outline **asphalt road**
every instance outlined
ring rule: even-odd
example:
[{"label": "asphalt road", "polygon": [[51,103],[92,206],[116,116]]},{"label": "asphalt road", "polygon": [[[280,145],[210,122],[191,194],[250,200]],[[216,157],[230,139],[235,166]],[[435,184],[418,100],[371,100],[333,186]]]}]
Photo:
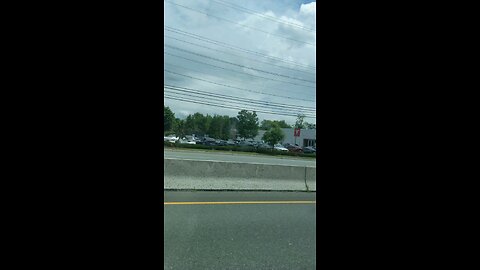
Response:
[{"label": "asphalt road", "polygon": [[265,164],[283,165],[300,166],[307,166],[316,167],[316,159],[310,158],[284,157],[286,156],[266,156],[246,154],[238,153],[234,152],[230,153],[222,152],[222,153],[202,151],[182,150],[169,150],[164,149],[164,158],[188,159],[201,160],[228,161],[242,162],[246,163]]},{"label": "asphalt road", "polygon": [[164,191],[164,269],[189,269],[194,270],[215,269],[316,269],[316,194],[303,192],[227,192],[205,191],[184,192],[180,191]]}]

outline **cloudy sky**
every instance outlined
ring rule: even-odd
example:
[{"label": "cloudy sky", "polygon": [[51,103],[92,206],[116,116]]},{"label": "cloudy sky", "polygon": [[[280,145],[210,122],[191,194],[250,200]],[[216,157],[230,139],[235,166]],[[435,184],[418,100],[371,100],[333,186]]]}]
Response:
[{"label": "cloudy sky", "polygon": [[[295,115],[300,112],[312,117],[304,119],[308,122],[315,122],[316,52],[316,3],[308,0],[245,0],[241,1],[225,0],[164,0],[164,104],[172,109],[179,119],[196,112],[234,116],[242,109],[257,110],[259,119],[284,120],[291,124],[295,121]],[[213,104],[236,108],[232,109],[198,103]]]}]

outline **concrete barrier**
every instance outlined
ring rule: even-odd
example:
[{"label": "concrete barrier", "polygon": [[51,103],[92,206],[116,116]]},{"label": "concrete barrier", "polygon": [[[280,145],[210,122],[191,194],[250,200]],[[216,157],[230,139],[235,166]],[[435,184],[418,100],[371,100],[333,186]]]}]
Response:
[{"label": "concrete barrier", "polygon": [[174,159],[164,159],[164,189],[191,189],[214,190],[277,190],[300,191],[307,191],[306,184],[307,180],[314,183],[315,171],[315,167],[309,167],[307,171],[303,166],[291,166],[226,162],[192,160]]},{"label": "concrete barrier", "polygon": [[305,167],[305,181],[308,191],[316,191],[316,167]]}]

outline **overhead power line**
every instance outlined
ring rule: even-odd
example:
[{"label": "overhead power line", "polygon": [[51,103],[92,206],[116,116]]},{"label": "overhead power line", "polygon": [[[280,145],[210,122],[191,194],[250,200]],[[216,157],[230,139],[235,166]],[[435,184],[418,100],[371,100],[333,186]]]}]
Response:
[{"label": "overhead power line", "polygon": [[[266,92],[256,91],[256,93],[267,93],[273,89],[277,92],[281,92],[292,93],[296,95],[300,94],[301,95],[307,95],[312,92],[312,90],[299,87],[291,87],[287,85],[288,89],[282,88],[280,83],[273,86],[264,86],[266,82],[260,81],[258,82],[262,85],[255,84],[254,88],[259,90],[268,91]],[[169,62],[164,61],[164,69],[166,65],[181,69],[181,71],[192,71],[202,76],[203,77],[208,76],[212,76],[221,79],[226,79],[227,77],[223,76],[219,76],[219,74],[215,72],[209,73],[210,69],[206,69],[202,67],[198,67],[195,69],[190,65],[179,65],[173,64]],[[236,75],[232,77],[228,77],[228,82],[229,81],[238,83],[242,85],[245,84],[245,80]],[[291,96],[281,96],[283,97],[292,98]],[[237,73],[238,71],[228,70],[226,71],[231,71]],[[246,75],[250,76],[250,74],[242,74],[240,75]],[[301,91],[306,91],[307,93],[301,93]],[[254,83],[256,81],[248,81]],[[304,100],[307,101],[312,101],[310,100]],[[204,79],[202,80],[209,81]]]},{"label": "overhead power line", "polygon": [[[193,69],[189,66],[189,67],[177,65],[168,62],[164,62],[164,64],[169,66],[181,69],[183,71],[192,71],[196,73],[202,73],[199,75],[206,76],[213,76],[217,78],[226,78],[218,75],[217,73],[210,73],[206,72],[206,69],[202,68],[201,70]],[[297,95],[306,95],[309,93],[300,93],[300,91],[307,91],[311,93],[313,92],[309,89],[299,88],[293,88],[285,89],[278,86],[281,86],[277,84],[274,87],[275,92],[280,91],[290,93]],[[229,81],[239,83],[243,85],[245,81],[237,76],[228,78]],[[272,91],[272,86],[268,87],[255,85],[254,87],[257,89],[267,91]],[[308,101],[312,102],[312,100],[304,99],[293,98],[290,96],[278,96],[281,97],[291,98],[294,99]],[[199,80],[212,83],[211,81],[205,79],[201,79],[197,77],[194,79],[199,79]],[[270,94],[269,92],[255,91],[255,93],[266,94]],[[213,83],[214,84],[225,86],[221,84],[217,82]],[[194,77],[182,73],[182,75],[188,76],[194,78]],[[240,87],[235,89],[241,89]],[[263,86],[263,84],[265,83],[261,82]],[[241,74],[244,75],[246,74]]]},{"label": "overhead power line", "polygon": [[250,104],[255,104],[277,108],[283,108],[287,109],[307,111],[311,112],[315,112],[317,108],[311,107],[301,106],[289,104],[273,102],[259,100],[240,97],[228,95],[219,94],[190,88],[164,84],[164,88],[170,89],[175,91],[179,91],[185,93],[195,94],[207,96],[212,97],[217,97],[223,99],[232,100],[236,103],[238,102]]},{"label": "overhead power line", "polygon": [[260,72],[272,75],[279,77],[283,77],[296,80],[303,81],[315,84],[316,82],[314,81],[306,80],[302,78],[299,78],[281,74],[264,70],[251,67],[239,64],[234,63],[220,59],[213,57],[194,52],[184,49],[173,46],[166,44],[164,44],[164,46],[172,49],[181,51],[198,56],[209,59],[215,61],[220,62],[231,65]]},{"label": "overhead power line", "polygon": [[[181,71],[192,71],[198,74],[199,72],[202,77],[208,76],[212,76],[220,79],[227,78],[227,77],[221,76],[213,70],[213,73],[209,73],[210,69],[206,69],[201,67],[192,68],[192,65],[177,65],[170,62],[164,61],[164,69],[166,65],[181,69]],[[275,92],[282,92],[305,95],[309,93],[314,93],[310,89],[306,89],[302,87],[291,87],[287,85],[284,86],[289,88],[281,88],[281,84],[275,84],[274,87]],[[255,89],[267,91],[262,93],[267,93],[272,90],[272,86],[264,86],[265,82],[259,80],[260,86],[257,83],[254,87]],[[245,80],[237,76],[232,77],[228,77],[228,82],[229,81],[238,83],[242,85],[245,84]],[[227,70],[232,72],[237,72],[239,71]],[[243,75],[251,75],[248,73],[246,74],[240,74]],[[299,92],[304,91],[308,93],[301,93]],[[254,83],[256,81],[248,81]],[[291,97],[290,95],[285,97]],[[310,99],[305,101],[311,101]]]},{"label": "overhead power line", "polygon": [[179,4],[171,1],[165,0],[165,2],[193,11],[199,13],[221,20],[246,28],[248,28],[254,30],[274,36],[293,41],[306,44],[313,46],[316,46],[316,44],[291,38],[279,35],[269,32],[257,28],[242,24],[223,18],[195,9],[182,5]]},{"label": "overhead power line", "polygon": [[308,111],[299,107],[297,108],[284,108],[277,105],[258,104],[262,101],[255,100],[252,102],[244,98],[232,97],[227,96],[213,93],[209,92],[205,92],[193,89],[195,91],[190,91],[191,88],[187,88],[181,87],[164,85],[164,94],[174,94],[181,95],[181,97],[199,98],[209,101],[221,102],[225,105],[241,106],[243,108],[249,108],[253,110],[259,109],[263,110],[267,109],[273,111],[277,111],[283,113],[308,114],[313,115],[317,110],[310,110]]},{"label": "overhead power line", "polygon": [[[184,74],[182,74],[168,70],[164,69],[164,71],[181,76],[189,78],[196,80],[202,81],[213,84],[217,85],[231,88],[249,92],[254,93],[265,95],[278,97],[288,99],[306,101],[311,102],[315,102],[315,100],[311,100],[296,98],[268,93],[253,90],[229,85],[215,82],[191,76]],[[177,65],[172,65],[175,66]]]},{"label": "overhead power line", "polygon": [[199,63],[205,65],[211,66],[217,68],[233,72],[238,73],[244,74],[250,76],[273,81],[285,83],[299,86],[311,88],[315,89],[317,87],[313,86],[308,86],[295,83],[291,82],[274,79],[251,74],[249,73],[239,71],[226,68],[210,64],[200,61],[195,60],[181,56],[176,55],[166,52],[164,52],[164,54],[180,58],[193,62]]},{"label": "overhead power line", "polygon": [[[305,114],[305,112],[301,111],[288,110],[284,109],[278,109],[266,107],[249,105],[247,104],[234,103],[226,101],[221,99],[203,96],[187,95],[181,93],[169,92],[168,90],[164,90],[164,96],[174,97],[179,98],[187,98],[191,100],[197,101],[210,102],[216,102],[217,104],[221,104],[225,106],[232,106],[247,110],[257,111],[259,110],[272,112],[277,113],[287,113],[296,115],[301,114]],[[314,116],[314,114],[306,114],[310,116]]]},{"label": "overhead power line", "polygon": [[223,98],[205,94],[192,93],[182,90],[175,89],[178,91],[176,93],[174,89],[168,88],[164,88],[164,94],[174,94],[181,95],[181,97],[197,98],[204,99],[208,101],[217,101],[227,103],[237,106],[248,107],[252,109],[269,109],[269,110],[281,112],[281,113],[286,112],[294,113],[298,114],[307,113],[313,114],[315,111],[296,110],[291,108],[271,107],[265,105],[259,104],[254,104],[249,102],[243,101],[233,101]]},{"label": "overhead power line", "polygon": [[[227,106],[223,104],[216,103],[210,102],[204,102],[197,100],[190,99],[183,97],[175,97],[167,95],[164,95],[164,98],[176,100],[181,101],[198,104],[202,104],[204,105],[223,108],[235,110],[242,110],[246,108],[244,108],[236,106]],[[291,116],[295,117],[299,114],[283,113],[273,112],[269,111],[259,110],[250,110],[256,112],[270,114],[276,115]],[[306,118],[316,118],[315,116],[305,115]]]},{"label": "overhead power line", "polygon": [[199,47],[214,51],[230,55],[240,57],[243,59],[246,59],[252,61],[270,65],[271,66],[275,66],[281,68],[287,69],[292,71],[299,72],[311,75],[315,75],[314,73],[305,71],[303,70],[286,67],[281,65],[277,65],[269,62],[260,61],[257,59],[241,56],[237,54],[232,53],[202,45],[194,43],[180,39],[175,38],[170,36],[164,35],[164,37],[175,40],[185,43],[193,45]]},{"label": "overhead power line", "polygon": [[316,32],[316,30],[312,28],[305,27],[302,25],[297,24],[290,22],[278,19],[274,17],[262,14],[256,11],[243,7],[234,4],[229,2],[217,0],[211,0],[211,1],[231,8],[239,10],[243,12],[259,16],[260,17],[276,22],[291,26],[296,27],[303,30],[314,32]]},{"label": "overhead power line", "polygon": [[199,40],[213,44],[223,47],[243,52],[270,59],[286,63],[296,66],[308,69],[316,69],[316,67],[299,63],[294,61],[281,58],[250,50],[239,47],[226,43],[219,41],[214,40],[198,35],[168,26],[164,26],[164,30]]}]

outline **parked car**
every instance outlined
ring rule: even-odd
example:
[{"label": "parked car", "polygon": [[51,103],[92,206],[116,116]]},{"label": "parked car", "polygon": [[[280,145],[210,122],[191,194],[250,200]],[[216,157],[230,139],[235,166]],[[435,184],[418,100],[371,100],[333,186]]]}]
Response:
[{"label": "parked car", "polygon": [[195,141],[191,141],[184,138],[184,139],[179,140],[179,143],[182,144],[196,144],[196,143]]},{"label": "parked car", "polygon": [[289,150],[280,144],[276,144],[274,147],[275,150],[281,151],[288,152]]},{"label": "parked car", "polygon": [[231,146],[235,146],[235,144],[236,146],[235,141],[231,140],[228,140],[226,143],[226,145]]},{"label": "parked car", "polygon": [[257,149],[272,149],[272,146],[265,143],[261,143],[257,145]]},{"label": "parked car", "polygon": [[216,146],[217,144],[215,140],[215,139],[207,137],[206,137],[204,138],[203,139],[202,144],[208,146]]},{"label": "parked car", "polygon": [[264,145],[264,141],[254,141],[252,142],[254,147],[258,147],[262,145],[263,143]]},{"label": "parked car", "polygon": [[214,141],[205,141],[203,144],[203,145],[208,146],[217,146],[216,142]]},{"label": "parked car", "polygon": [[288,145],[290,146],[286,147],[290,152],[301,153],[303,152],[303,149],[300,147],[296,145]]},{"label": "parked car", "polygon": [[297,144],[288,143],[284,143],[283,145],[285,148],[294,147],[299,147],[299,145]]},{"label": "parked car", "polygon": [[174,135],[170,136],[164,136],[164,142],[167,142],[174,143],[179,140],[179,138],[174,136]]},{"label": "parked car", "polygon": [[253,146],[253,143],[249,141],[241,141],[237,144],[240,146]]},{"label": "parked car", "polygon": [[282,145],[290,151],[290,152],[294,152],[299,153],[303,152],[303,149],[297,144],[286,143]]},{"label": "parked car", "polygon": [[316,149],[315,148],[311,146],[306,146],[308,147],[304,147],[303,150],[304,153],[316,153]]},{"label": "parked car", "polygon": [[227,142],[223,140],[216,140],[215,143],[216,141],[216,145],[221,146],[226,146],[227,144]]}]

